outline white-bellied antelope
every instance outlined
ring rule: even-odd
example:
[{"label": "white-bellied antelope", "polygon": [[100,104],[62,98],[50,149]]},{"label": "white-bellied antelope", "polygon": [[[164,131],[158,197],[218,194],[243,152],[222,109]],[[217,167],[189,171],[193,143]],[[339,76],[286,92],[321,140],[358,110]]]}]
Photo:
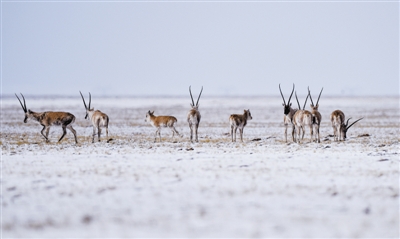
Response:
[{"label": "white-bellied antelope", "polygon": [[319,104],[318,104],[323,88],[322,88],[317,100],[316,104],[314,105],[311,94],[309,89],[308,88],[309,95],[311,102],[310,106],[311,108],[312,120],[312,124],[313,130],[315,134],[316,140],[319,144],[320,142],[320,135],[319,130],[322,117],[319,111],[318,110]]},{"label": "white-bellied antelope", "polygon": [[295,127],[292,120],[293,120],[293,116],[297,110],[298,109],[295,109],[291,108],[291,104],[292,105],[290,101],[294,91],[294,89],[295,87],[293,83],[293,88],[291,94],[287,103],[286,103],[283,95],[281,89],[280,85],[279,83],[279,87],[281,95],[283,100],[284,112],[284,117],[285,135],[285,140],[287,144],[287,131],[288,127],[291,127],[292,129],[292,138],[294,143],[295,141]]},{"label": "white-bellied antelope", "polygon": [[75,120],[75,116],[73,114],[66,112],[54,112],[50,111],[42,112],[34,112],[28,109],[27,110],[25,99],[21,92],[21,95],[24,101],[23,105],[19,97],[15,94],[21,105],[25,113],[24,123],[26,123],[30,120],[36,120],[39,124],[43,126],[41,133],[47,141],[45,142],[50,142],[48,138],[50,127],[53,125],[59,125],[62,127],[63,133],[58,142],[59,142],[65,137],[67,127],[74,135],[76,145],[78,143],[76,133],[72,126]]},{"label": "white-bellied antelope", "polygon": [[155,141],[153,141],[156,142],[157,136],[158,134],[160,142],[161,142],[161,133],[160,135],[161,128],[170,128],[172,132],[172,138],[173,138],[175,133],[182,137],[179,133],[175,128],[174,125],[177,121],[177,119],[173,116],[156,116],[154,115],[154,111],[152,112],[148,111],[146,114],[146,116],[145,121],[150,123],[151,125],[157,129],[155,133]]},{"label": "white-bellied antelope", "polygon": [[195,133],[195,141],[198,142],[198,127],[201,119],[201,115],[198,108],[199,108],[198,102],[199,102],[200,97],[203,90],[203,86],[198,97],[196,104],[194,104],[193,96],[192,95],[191,91],[191,87],[190,85],[189,90],[192,102],[191,107],[192,107],[187,116],[187,120],[189,124],[190,132],[190,141],[193,142],[193,133]]},{"label": "white-bellied antelope", "polygon": [[[312,120],[312,115],[310,111],[305,110],[306,103],[308,98],[308,94],[307,96],[303,107],[301,110],[297,95],[295,91],[295,95],[299,108],[299,110],[295,112],[295,113],[293,117],[293,122],[295,126],[297,133],[297,143],[301,143],[301,141],[304,137],[306,127],[309,127],[310,131],[310,142],[312,142],[313,135]],[[302,136],[300,139],[300,135],[302,131]]]},{"label": "white-bellied antelope", "polygon": [[343,140],[343,142],[346,138],[346,134],[349,128],[359,121],[363,119],[364,118],[361,118],[353,122],[352,124],[348,125],[349,121],[351,118],[348,119],[346,123],[344,123],[345,121],[345,116],[343,112],[339,110],[336,110],[332,112],[330,117],[334,133],[334,141],[339,141]]},{"label": "white-bellied antelope", "polygon": [[93,126],[92,143],[94,143],[94,139],[96,134],[96,129],[97,127],[98,136],[98,140],[100,143],[101,127],[104,127],[106,130],[106,136],[108,142],[108,131],[109,117],[104,113],[98,110],[94,110],[94,108],[91,108],[91,95],[89,91],[89,103],[87,106],[85,100],[81,92],[80,92],[86,111],[85,119],[89,118]]},{"label": "white-bellied antelope", "polygon": [[238,128],[239,128],[240,134],[240,138],[243,143],[243,130],[246,125],[247,125],[247,121],[252,119],[252,117],[249,108],[248,110],[244,110],[244,112],[242,115],[238,114],[234,114],[230,115],[229,120],[231,128],[231,132],[232,142],[236,142],[236,133]]}]

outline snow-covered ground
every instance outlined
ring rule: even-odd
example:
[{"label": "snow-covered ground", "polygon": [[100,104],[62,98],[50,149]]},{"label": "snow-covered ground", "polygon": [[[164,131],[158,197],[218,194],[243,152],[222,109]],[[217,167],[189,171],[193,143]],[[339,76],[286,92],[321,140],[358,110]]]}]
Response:
[{"label": "snow-covered ground", "polygon": [[[23,123],[24,114],[15,96],[2,98],[1,121],[2,176],[1,181],[1,228],[3,237],[199,237],[353,237],[357,238],[374,237],[399,237],[399,127],[399,97],[321,97],[320,110],[323,118],[321,128],[321,143],[309,143],[308,130],[303,144],[284,142],[282,97],[208,97],[204,93],[200,102],[202,121],[199,129],[200,143],[190,143],[186,117],[190,102],[190,97],[93,97],[92,106],[108,114],[110,118],[110,142],[103,141],[91,144],[91,124],[84,120],[85,110],[79,95],[75,97],[26,97],[28,108],[34,111],[68,111],[76,116],[75,126],[80,144],[75,145],[72,134],[69,130],[64,140],[56,143],[61,134],[61,127],[51,127],[49,144],[40,134],[41,126],[35,122]],[[144,121],[147,110],[154,110],[156,115],[174,115],[178,119],[177,130],[185,136],[172,139],[170,130],[162,130],[163,142],[153,143],[155,130]],[[365,117],[349,130],[347,142],[333,142],[329,114],[339,108],[352,120]],[[250,109],[253,117],[244,130],[244,142],[230,143],[228,118],[230,114],[242,113],[244,109]]]}]

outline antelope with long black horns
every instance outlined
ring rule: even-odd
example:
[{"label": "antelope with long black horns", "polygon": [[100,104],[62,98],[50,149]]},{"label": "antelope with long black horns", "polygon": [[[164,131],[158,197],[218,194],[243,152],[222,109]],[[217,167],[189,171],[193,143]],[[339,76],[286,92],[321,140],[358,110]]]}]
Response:
[{"label": "antelope with long black horns", "polygon": [[203,87],[202,87],[196,103],[196,105],[194,102],[191,90],[191,86],[190,85],[189,90],[192,102],[191,106],[192,108],[188,113],[187,118],[188,124],[189,122],[190,134],[190,141],[193,142],[193,132],[195,135],[195,141],[198,142],[198,129],[201,118],[201,115],[199,111],[199,105],[198,105],[203,89]]},{"label": "antelope with long black horns", "polygon": [[108,142],[108,132],[109,116],[104,113],[98,110],[94,110],[94,108],[91,108],[91,95],[89,91],[89,103],[87,106],[85,100],[81,92],[80,92],[86,111],[85,119],[89,118],[93,126],[92,143],[94,143],[94,139],[96,134],[96,130],[97,128],[98,140],[100,142],[101,131],[101,127],[104,127],[106,130],[106,136]]},{"label": "antelope with long black horns", "polygon": [[[309,95],[307,95],[303,108],[301,110],[297,95],[295,91],[295,95],[299,108],[299,110],[294,114],[293,118],[293,122],[295,126],[295,128],[297,132],[297,143],[301,143],[301,141],[304,137],[306,127],[309,127],[310,131],[310,142],[312,142],[313,135],[312,120],[312,115],[310,111],[305,110],[306,103]],[[302,131],[302,136],[300,139],[300,135]]]},{"label": "antelope with long black horns", "polygon": [[330,117],[334,133],[334,141],[341,141],[341,140],[345,141],[347,132],[349,128],[359,121],[363,119],[364,118],[361,118],[355,121],[351,124],[349,126],[349,120],[352,118],[349,118],[344,124],[345,118],[345,117],[344,113],[340,110],[336,110],[332,112]]},{"label": "antelope with long black horns", "polygon": [[311,102],[310,106],[311,108],[312,120],[312,124],[313,130],[315,133],[316,140],[319,144],[320,142],[320,135],[319,130],[322,117],[319,111],[318,110],[319,104],[318,104],[323,88],[322,88],[317,100],[316,104],[314,105],[309,88],[308,89],[309,95]]},{"label": "antelope with long black horns", "polygon": [[62,140],[66,134],[67,127],[74,135],[76,145],[78,143],[76,133],[72,126],[75,120],[75,116],[73,114],[66,112],[54,112],[50,111],[42,112],[34,112],[28,109],[27,110],[25,99],[21,92],[23,100],[23,104],[19,97],[15,94],[21,105],[21,106],[25,113],[24,123],[26,123],[30,120],[36,121],[43,126],[41,133],[47,142],[50,142],[48,137],[50,128],[53,125],[59,125],[62,127],[63,133],[58,142]]},{"label": "antelope with long black horns", "polygon": [[279,83],[279,88],[281,96],[282,96],[284,109],[284,120],[283,118],[285,129],[285,140],[287,144],[287,131],[290,126],[292,129],[292,138],[294,143],[295,141],[295,127],[292,120],[293,120],[293,116],[297,110],[298,109],[295,109],[291,108],[291,104],[292,105],[290,101],[294,91],[295,86],[293,83],[293,88],[287,103],[286,102],[281,90],[280,84]]}]

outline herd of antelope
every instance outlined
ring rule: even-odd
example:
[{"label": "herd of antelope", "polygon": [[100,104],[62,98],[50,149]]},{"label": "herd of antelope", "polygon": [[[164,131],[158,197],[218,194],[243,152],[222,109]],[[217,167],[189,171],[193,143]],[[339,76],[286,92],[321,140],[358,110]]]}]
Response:
[{"label": "herd of antelope", "polygon": [[[318,110],[318,103],[323,90],[322,88],[315,105],[314,105],[309,88],[305,102],[302,108],[301,108],[294,85],[287,104],[279,84],[279,88],[283,101],[284,113],[285,141],[288,142],[287,137],[287,130],[291,127],[292,138],[293,142],[301,143],[304,138],[305,129],[309,127],[310,137],[310,142],[314,142],[320,143],[319,129],[322,117]],[[58,142],[62,141],[68,128],[74,135],[75,143],[78,143],[76,132],[71,125],[75,122],[75,116],[67,112],[54,112],[50,111],[42,112],[34,112],[27,108],[24,96],[21,94],[23,101],[15,94],[25,113],[24,124],[32,119],[36,121],[44,128],[40,131],[47,143],[50,127],[54,125],[58,125],[62,127],[63,133]],[[108,129],[109,119],[108,115],[91,107],[91,95],[89,92],[89,102],[87,106],[84,96],[80,92],[86,112],[85,119],[89,118],[93,126],[92,143],[94,142],[97,129],[98,140],[100,143],[101,129],[105,127],[108,142]],[[146,114],[145,121],[150,123],[156,129],[154,142],[157,142],[157,135],[161,143],[161,128],[169,128],[172,132],[172,138],[175,134],[182,137],[173,125],[178,121],[175,116],[155,116],[153,111],[149,110]],[[348,129],[363,118],[358,119],[349,125],[350,117],[345,123],[345,115],[341,110],[336,110],[331,113],[330,118],[334,133],[334,141],[345,141]],[[189,87],[189,91],[192,103],[191,108],[187,116],[187,120],[190,130],[190,141],[198,142],[198,128],[200,123],[201,117],[198,104],[203,90],[202,88],[195,104],[192,96],[191,87]],[[231,131],[231,136],[232,142],[236,142],[236,137],[237,129],[239,129],[241,143],[243,140],[243,128],[247,125],[247,121],[253,119],[249,109],[242,114],[234,114],[230,115],[229,120]],[[293,109],[290,100],[295,92],[295,97],[298,105],[298,109]],[[310,97],[311,105],[310,103],[311,111],[305,109],[308,97]]]}]

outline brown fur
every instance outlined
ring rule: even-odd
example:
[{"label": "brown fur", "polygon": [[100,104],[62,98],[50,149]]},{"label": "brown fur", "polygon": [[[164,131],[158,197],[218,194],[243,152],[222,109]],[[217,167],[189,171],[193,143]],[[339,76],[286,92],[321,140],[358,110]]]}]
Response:
[{"label": "brown fur", "polygon": [[339,110],[336,110],[332,112],[330,117],[334,133],[334,141],[338,141],[346,139],[345,138],[344,130],[345,128],[345,116],[343,112]]},{"label": "brown fur", "polygon": [[154,111],[152,112],[148,111],[146,115],[145,121],[149,122],[153,127],[157,128],[155,135],[155,141],[153,141],[156,142],[157,136],[158,134],[160,142],[161,142],[161,133],[160,135],[161,128],[170,128],[173,134],[172,137],[173,138],[175,133],[176,133],[180,136],[179,132],[175,129],[174,125],[177,121],[177,119],[173,116],[154,116]]},{"label": "brown fur", "polygon": [[247,125],[247,121],[252,119],[252,117],[250,111],[251,110],[244,110],[244,112],[242,115],[238,114],[234,114],[230,115],[229,119],[231,128],[231,134],[232,142],[235,142],[236,140],[236,133],[238,128],[239,128],[241,141],[243,142],[243,130],[246,125]]},{"label": "brown fur", "polygon": [[51,126],[55,125],[59,125],[63,128],[63,133],[58,142],[62,140],[66,133],[66,128],[67,128],[73,133],[75,138],[75,142],[78,143],[77,139],[76,132],[72,127],[72,123],[73,124],[75,120],[75,116],[70,113],[66,112],[53,112],[49,111],[40,113],[38,113],[28,110],[25,114],[24,124],[25,123],[26,123],[31,119],[37,121],[41,126],[42,124],[43,128],[41,131],[42,136],[43,135],[46,140],[46,142],[49,142],[48,136],[49,132]]},{"label": "brown fur", "polygon": [[[297,110],[293,117],[293,122],[295,126],[297,133],[297,142],[300,143],[302,142],[300,141],[304,138],[305,130],[306,127],[309,127],[310,131],[310,142],[312,142],[313,133],[312,122],[312,115],[309,111],[305,110]],[[302,131],[302,136],[300,139],[300,135]]]}]

